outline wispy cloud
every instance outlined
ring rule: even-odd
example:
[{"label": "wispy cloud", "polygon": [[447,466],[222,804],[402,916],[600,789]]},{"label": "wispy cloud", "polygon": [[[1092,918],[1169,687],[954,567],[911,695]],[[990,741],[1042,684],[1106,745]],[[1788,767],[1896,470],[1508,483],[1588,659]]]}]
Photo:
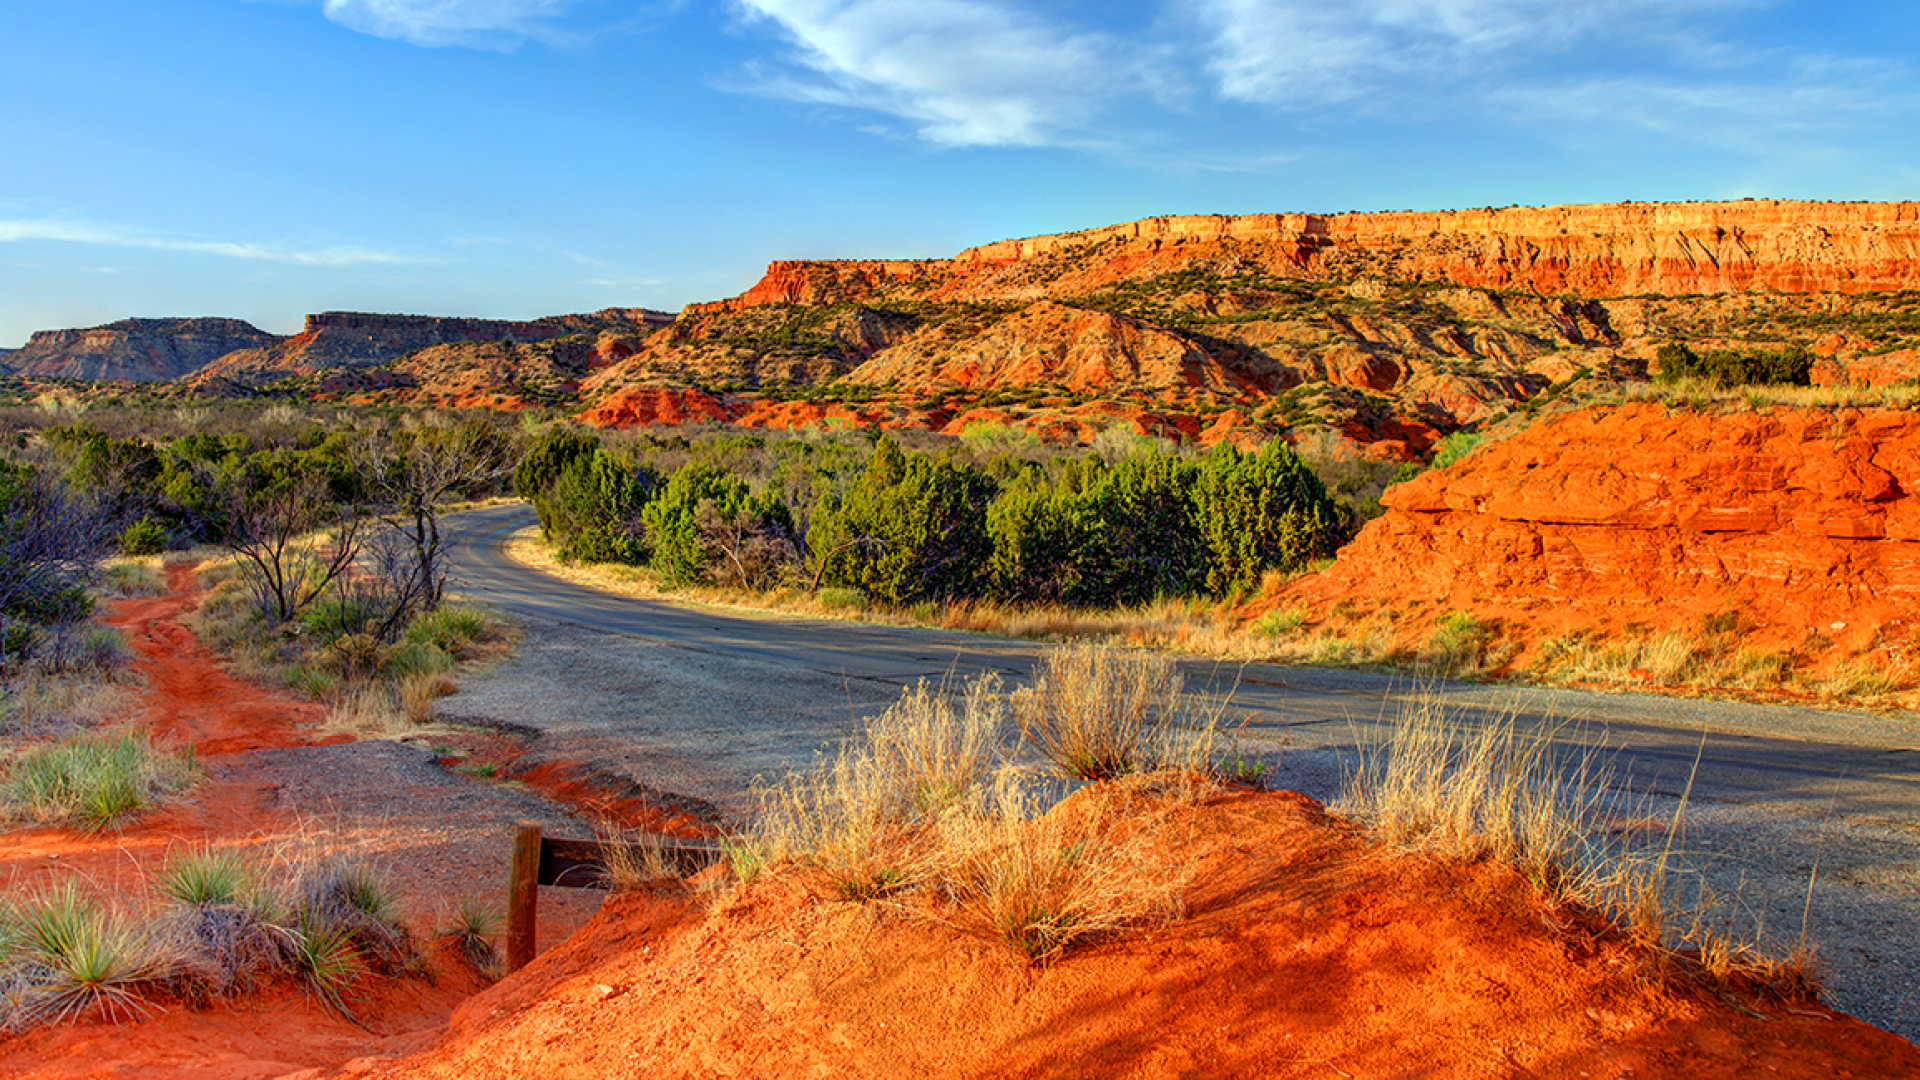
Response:
[{"label": "wispy cloud", "polygon": [[560,29],[560,20],[583,0],[321,0],[326,18],[357,32],[427,47],[456,46],[487,49],[510,50],[529,39],[556,41],[569,37]]},{"label": "wispy cloud", "polygon": [[738,0],[751,22],[774,25],[794,50],[787,67],[756,69],[755,89],[795,100],[874,111],[906,120],[921,138],[940,145],[1034,145],[1070,139],[1109,99],[1140,89],[1146,82],[1130,49],[1107,33],[1070,28],[1010,5],[979,0]]},{"label": "wispy cloud", "polygon": [[1515,120],[1540,124],[1549,131],[1582,132],[1624,127],[1689,141],[1695,145],[1766,157],[1803,158],[1824,153],[1860,130],[1876,130],[1920,110],[1920,95],[1907,68],[1895,63],[1814,57],[1762,59],[1771,77],[1759,80],[1742,71],[1725,71],[1698,82],[1651,79],[1604,78],[1506,86],[1492,97],[1495,104]]},{"label": "wispy cloud", "polygon": [[0,219],[0,242],[51,241],[123,248],[178,252],[314,267],[344,267],[369,264],[402,264],[420,261],[407,256],[355,247],[338,247],[315,250],[302,250],[261,244],[169,238],[127,229],[57,220]]},{"label": "wispy cloud", "polygon": [[1668,32],[1678,17],[1705,9],[1752,6],[1753,0],[1344,0],[1200,0],[1192,11],[1209,39],[1206,65],[1222,97],[1281,107],[1311,107],[1389,92],[1403,100],[1461,78],[1481,79],[1567,51],[1590,39],[1607,39],[1616,49],[1622,40],[1634,37],[1651,39]]}]

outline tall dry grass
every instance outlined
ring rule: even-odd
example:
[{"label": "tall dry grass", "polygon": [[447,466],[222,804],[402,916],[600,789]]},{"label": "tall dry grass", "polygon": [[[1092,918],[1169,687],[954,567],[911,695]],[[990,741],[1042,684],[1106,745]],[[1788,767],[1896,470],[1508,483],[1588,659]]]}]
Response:
[{"label": "tall dry grass", "polygon": [[1134,773],[1162,770],[1205,770],[1210,767],[1217,732],[1218,707],[1182,692],[1182,679],[1167,656],[1086,644],[1072,644],[1050,651],[1037,666],[1031,685],[1013,695],[1014,710],[1024,742],[1067,777],[1082,780],[1106,780]]},{"label": "tall dry grass", "polygon": [[1813,1000],[1819,992],[1815,953],[1804,940],[1782,949],[1758,923],[1744,922],[1712,888],[1684,848],[1684,820],[1694,779],[1675,803],[1664,832],[1617,827],[1620,821],[1646,820],[1648,800],[1617,784],[1610,758],[1556,723],[1524,729],[1514,709],[1475,727],[1429,691],[1405,702],[1386,742],[1366,755],[1336,805],[1388,843],[1459,859],[1493,858],[1516,867],[1548,896],[1598,914],[1645,947],[1661,972],[1686,974],[1711,984],[1759,986],[1787,1000]]},{"label": "tall dry grass", "polygon": [[[794,871],[813,877],[841,899],[860,902],[893,902],[910,893],[935,899],[944,917],[991,934],[1028,959],[1048,960],[1082,939],[1173,912],[1185,884],[1185,869],[1168,861],[1146,837],[1152,795],[1169,791],[1191,795],[1199,782],[1139,784],[1143,769],[1190,773],[1212,746],[1210,733],[1173,723],[1210,724],[1208,716],[1185,700],[1166,660],[1086,647],[1057,652],[1024,705],[1010,704],[996,675],[981,675],[958,689],[920,683],[817,767],[760,790],[761,811],[750,835],[731,842],[732,861],[748,873]],[[1123,789],[1100,784],[1061,800],[1066,784],[1014,759],[1041,753],[1033,744],[1014,740],[1011,716],[1018,708],[1041,712],[1071,708],[1071,732],[1054,727],[1054,749],[1073,761],[1086,758],[1072,749],[1082,737],[1112,751],[1100,759],[1099,779],[1129,778]],[[1133,809],[1125,815],[1112,810],[1122,800]]]},{"label": "tall dry grass", "polygon": [[1028,960],[1055,958],[1079,941],[1142,923],[1176,918],[1192,870],[1170,858],[1148,830],[1120,815],[1111,800],[1095,798],[1050,807],[1018,771],[1002,770],[995,779],[979,813],[946,815],[940,822],[938,885],[959,911]]}]

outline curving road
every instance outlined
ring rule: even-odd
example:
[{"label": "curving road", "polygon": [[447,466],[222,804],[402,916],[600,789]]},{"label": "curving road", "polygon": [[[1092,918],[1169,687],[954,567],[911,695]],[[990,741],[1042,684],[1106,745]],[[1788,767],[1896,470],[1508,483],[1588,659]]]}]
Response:
[{"label": "curving road", "polygon": [[[1523,724],[1561,724],[1563,753],[1601,748],[1646,815],[1664,821],[1699,762],[1686,812],[1688,853],[1723,893],[1730,890],[1779,937],[1797,935],[1810,877],[1817,911],[1809,927],[1832,968],[1832,997],[1848,1010],[1914,1040],[1920,1034],[1920,894],[1920,717],[1628,695],[1443,683],[1417,687],[1407,678],[1353,671],[1187,660],[1180,663],[1189,687],[1228,697],[1241,748],[1276,763],[1275,782],[1327,800],[1337,794],[1341,775],[1415,694],[1438,694],[1466,725],[1512,711]],[[507,504],[450,518],[456,590],[524,620],[535,645],[478,689],[471,716],[529,726],[554,737],[554,752],[587,757],[657,789],[691,794],[738,813],[753,777],[801,765],[915,682],[995,670],[1014,684],[1026,678],[1045,644],[963,633],[746,614],[620,597],[558,579],[506,558],[504,538],[536,523],[530,508]],[[634,658],[629,667],[605,664],[614,653]]]},{"label": "curving road", "polygon": [[[1674,794],[1684,789],[1696,755],[1701,757],[1693,798],[1705,801],[1781,800],[1817,804],[1843,816],[1880,818],[1920,830],[1920,717],[1634,695],[1444,683],[1417,686],[1405,677],[1358,671],[1187,660],[1180,664],[1189,686],[1231,698],[1231,715],[1251,717],[1240,736],[1254,749],[1350,748],[1380,735],[1379,728],[1415,693],[1437,693],[1468,722],[1517,707],[1528,722],[1577,721],[1567,736],[1584,745],[1604,745],[1619,751],[1618,770],[1632,776],[1634,790]],[[524,619],[555,621],[687,650],[748,659],[832,678],[882,684],[891,692],[920,680],[994,670],[1015,682],[1025,679],[1045,644],[958,632],[755,615],[617,596],[562,580],[515,562],[503,551],[506,536],[538,523],[529,508],[507,505],[468,512],[455,519],[453,558],[457,590]]]}]

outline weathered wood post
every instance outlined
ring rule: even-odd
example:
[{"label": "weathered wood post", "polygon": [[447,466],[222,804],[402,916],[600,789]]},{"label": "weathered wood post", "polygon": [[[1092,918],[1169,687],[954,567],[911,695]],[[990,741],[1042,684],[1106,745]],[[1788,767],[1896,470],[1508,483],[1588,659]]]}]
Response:
[{"label": "weathered wood post", "polygon": [[537,822],[523,821],[518,823],[512,855],[508,895],[507,968],[509,972],[519,970],[534,959],[536,946],[538,883],[542,846],[542,828]]}]

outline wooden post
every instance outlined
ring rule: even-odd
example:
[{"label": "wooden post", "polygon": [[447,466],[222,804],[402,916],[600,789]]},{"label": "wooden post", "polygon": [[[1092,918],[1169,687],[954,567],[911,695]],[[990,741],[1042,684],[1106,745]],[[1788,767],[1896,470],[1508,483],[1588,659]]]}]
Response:
[{"label": "wooden post", "polygon": [[542,828],[537,822],[523,821],[518,824],[513,848],[508,893],[507,969],[511,972],[521,969],[534,958],[536,947],[538,884],[542,842]]}]

